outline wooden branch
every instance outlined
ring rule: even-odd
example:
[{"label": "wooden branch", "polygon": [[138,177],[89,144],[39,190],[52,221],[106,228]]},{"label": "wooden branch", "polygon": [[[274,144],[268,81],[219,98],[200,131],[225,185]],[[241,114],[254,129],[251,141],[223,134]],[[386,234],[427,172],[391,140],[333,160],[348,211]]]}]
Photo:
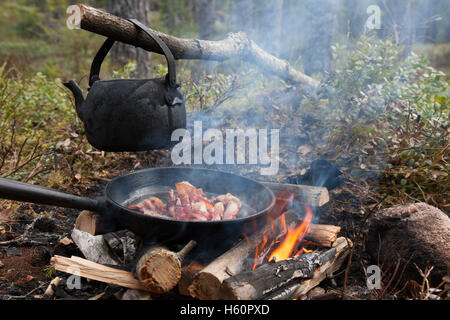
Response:
[{"label": "wooden branch", "polygon": [[50,283],[44,293],[44,295],[48,297],[49,298],[54,297],[52,296],[56,293],[55,292],[53,288],[53,284],[55,287],[59,286],[60,283],[62,279],[59,277],[55,277]]},{"label": "wooden branch", "polygon": [[[166,44],[172,52],[175,59],[200,59],[207,60],[222,61],[233,58],[239,58],[257,65],[270,74],[275,75],[287,81],[294,83],[301,83],[316,88],[320,85],[318,81],[296,70],[285,61],[271,55],[263,50],[243,33],[231,33],[226,39],[219,41],[212,41],[193,39],[181,39],[153,30]],[[138,32],[133,24],[127,20],[115,16],[105,11],[81,4],[77,4],[80,10],[81,15],[80,28],[119,41],[145,49],[145,50],[162,54],[161,51],[154,41],[146,34],[142,32]]]},{"label": "wooden branch", "polygon": [[[288,292],[295,291],[287,296],[306,294],[311,289],[319,284],[329,273],[341,266],[335,263],[341,257],[340,264],[343,261],[342,256],[347,254],[351,243],[345,238],[340,238],[334,247],[324,252],[316,252],[304,254],[293,258],[274,263],[267,263],[252,271],[244,272],[226,279],[221,288],[221,298],[229,300],[245,300],[262,299],[270,293],[278,289],[285,290],[284,286],[292,282],[306,279],[310,279],[303,282],[294,290],[288,286]],[[280,292],[283,296],[284,291]]]},{"label": "wooden branch", "polygon": [[135,279],[132,273],[122,270],[113,268],[96,263],[79,257],[73,256],[70,258],[59,256],[54,256],[51,260],[52,265],[56,270],[98,281],[110,284],[113,284],[128,288],[146,291],[147,290],[143,284],[139,280]]},{"label": "wooden branch", "polygon": [[192,250],[196,243],[195,241],[190,241],[180,252],[175,253],[164,247],[160,246],[155,246],[148,249],[141,257],[138,261],[136,268],[136,274],[143,285],[151,292],[160,294],[168,292],[177,285],[181,277],[181,263],[187,253]]},{"label": "wooden branch", "polygon": [[305,185],[285,184],[279,183],[261,182],[265,185],[272,190],[275,195],[276,196],[283,192],[283,191],[290,190],[296,191],[295,199],[302,203],[306,204],[313,207],[321,207],[330,201],[328,190],[322,187],[309,186]]}]

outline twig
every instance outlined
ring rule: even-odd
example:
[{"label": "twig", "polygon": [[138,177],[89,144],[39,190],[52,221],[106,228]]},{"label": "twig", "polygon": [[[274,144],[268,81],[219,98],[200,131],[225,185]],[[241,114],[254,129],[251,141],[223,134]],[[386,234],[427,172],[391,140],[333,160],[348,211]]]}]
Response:
[{"label": "twig", "polygon": [[394,279],[397,274],[401,261],[401,259],[399,258],[396,265],[394,269],[394,271],[387,285],[385,286],[380,294],[380,297],[382,300],[386,293],[388,288],[389,288],[392,283]]},{"label": "twig", "polygon": [[27,294],[20,296],[8,296],[7,300],[16,299],[25,299],[32,294],[38,290],[43,288],[49,284],[51,282],[47,282],[42,284],[41,285],[27,293]]},{"label": "twig", "polygon": [[344,295],[346,294],[347,286],[348,275],[350,267],[352,262],[352,258],[356,245],[356,240],[355,242],[351,249],[348,260],[344,275],[344,279],[343,290]]},{"label": "twig", "polygon": [[[420,287],[420,300],[427,299],[429,295],[430,286],[429,288],[429,282],[428,278],[431,272],[434,268],[433,266],[431,267],[426,267],[424,273],[414,262],[414,265],[419,272],[423,279],[422,283]],[[426,288],[426,292],[425,294],[425,290]]]},{"label": "twig", "polygon": [[35,224],[39,217],[36,217],[32,222],[32,223],[27,226],[25,231],[23,234],[16,238],[11,240],[3,241],[0,242],[0,246],[7,246],[13,244],[24,245],[22,244],[35,245],[46,245],[46,243],[44,243],[28,239],[28,237],[33,229]]},{"label": "twig", "polygon": [[[348,275],[349,271],[352,261],[352,257],[355,249],[359,241],[363,240],[363,234],[362,227],[360,227],[359,234],[358,232],[357,238],[354,242],[354,244],[351,249],[348,260],[346,269],[345,270],[343,289],[344,294],[346,294]],[[387,195],[377,203],[368,213],[365,217],[363,221],[364,222],[366,222],[379,206],[386,200],[388,196]]]}]

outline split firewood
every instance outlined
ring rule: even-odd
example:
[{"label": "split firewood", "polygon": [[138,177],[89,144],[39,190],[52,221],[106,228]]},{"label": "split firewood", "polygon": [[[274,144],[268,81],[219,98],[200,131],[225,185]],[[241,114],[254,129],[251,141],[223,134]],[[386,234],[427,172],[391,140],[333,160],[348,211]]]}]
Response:
[{"label": "split firewood", "polygon": [[244,270],[248,270],[249,264],[249,260],[254,253],[257,246],[261,243],[263,235],[262,234],[269,230],[269,226],[262,231],[264,232],[253,235],[247,239],[242,240],[236,245],[213,261],[194,276],[194,280],[189,287],[189,294],[194,298],[202,300],[216,300],[220,299],[220,289],[223,281],[229,278],[230,276],[238,274]]},{"label": "split firewood", "polygon": [[56,270],[98,281],[110,284],[113,284],[128,288],[146,291],[146,287],[138,280],[134,276],[131,272],[102,265],[79,257],[73,256],[70,258],[59,256],[54,256],[51,260],[52,265]]},{"label": "split firewood", "polygon": [[181,263],[184,258],[196,245],[196,241],[190,241],[180,252],[175,253],[162,246],[155,246],[148,249],[137,262],[136,273],[138,278],[148,291],[160,294],[168,292],[176,286],[180,280],[181,276]]},{"label": "split firewood", "polygon": [[[175,59],[200,59],[207,60],[222,61],[233,58],[239,58],[255,64],[271,75],[275,75],[289,82],[305,84],[316,89],[320,82],[312,78],[295,69],[287,62],[271,55],[263,50],[243,33],[232,33],[225,39],[221,41],[213,41],[193,39],[181,39],[153,30],[154,33],[162,39],[172,52]],[[121,42],[145,49],[145,50],[162,54],[161,50],[154,40],[149,37],[146,33],[139,32],[134,25],[129,21],[113,15],[105,11],[81,4],[77,4],[80,14],[80,28]]]},{"label": "split firewood", "polygon": [[102,227],[101,218],[99,215],[90,211],[84,210],[86,211],[82,211],[76,220],[75,224],[75,228],[81,231],[87,232],[88,233],[94,236],[100,235],[104,233],[104,231]]},{"label": "split firewood", "polygon": [[330,201],[328,190],[326,188],[320,187],[303,185],[287,184],[274,183],[266,182],[261,182],[272,190],[277,197],[285,191],[287,190],[291,190],[296,192],[295,199],[301,203],[305,203],[313,207],[321,207]]},{"label": "split firewood", "polygon": [[338,269],[342,264],[349,251],[351,244],[350,240],[343,238],[339,238],[333,247],[324,252],[316,252],[308,253],[275,263],[266,263],[252,271],[242,272],[225,280],[221,288],[221,298],[229,300],[245,300],[264,299],[268,298],[273,299],[279,299],[282,297],[297,298],[305,294]]},{"label": "split firewood", "polygon": [[115,260],[111,255],[108,247],[104,240],[103,235],[94,236],[89,233],[75,229],[72,230],[71,236],[73,240],[83,254],[85,258],[96,263],[114,265],[119,265],[118,261]]}]

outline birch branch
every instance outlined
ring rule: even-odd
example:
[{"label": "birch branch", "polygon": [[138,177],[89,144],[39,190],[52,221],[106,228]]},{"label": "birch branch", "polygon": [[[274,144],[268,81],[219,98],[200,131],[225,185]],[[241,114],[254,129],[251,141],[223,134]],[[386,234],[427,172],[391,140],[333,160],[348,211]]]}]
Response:
[{"label": "birch branch", "polygon": [[[196,59],[216,61],[222,61],[234,58],[239,58],[256,65],[269,74],[278,76],[282,79],[291,83],[304,84],[314,88],[319,87],[319,81],[316,80],[295,69],[286,61],[273,56],[262,49],[253,41],[248,38],[245,33],[230,33],[226,39],[218,41],[191,39],[181,39],[152,29],[166,44],[172,52],[175,59]],[[111,14],[103,10],[81,4],[77,4],[80,11],[80,28],[121,42],[145,49],[145,50],[162,54],[156,43],[146,34],[142,32],[138,32],[134,24],[127,20]]]}]

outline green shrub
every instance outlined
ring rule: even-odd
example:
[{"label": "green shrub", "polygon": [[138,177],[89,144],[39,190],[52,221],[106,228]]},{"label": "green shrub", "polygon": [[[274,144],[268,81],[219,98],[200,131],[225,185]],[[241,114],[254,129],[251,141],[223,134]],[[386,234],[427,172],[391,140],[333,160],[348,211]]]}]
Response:
[{"label": "green shrub", "polygon": [[445,74],[430,66],[426,57],[412,53],[404,59],[402,49],[389,41],[363,37],[351,46],[334,46],[335,69],[326,78],[320,95],[303,101],[300,107],[300,112],[310,113],[326,130],[325,138],[328,142],[328,152],[340,156],[344,166],[362,167],[377,170],[384,170],[382,177],[381,190],[395,198],[394,202],[413,199],[419,199],[448,210],[449,206],[447,198],[449,182],[449,121],[450,113],[448,93],[448,83],[445,79]]},{"label": "green shrub", "polygon": [[0,71],[0,99],[2,107],[0,111],[0,140],[1,144],[0,157],[0,176],[21,180],[32,180],[39,172],[49,171],[48,165],[52,160],[52,155],[55,149],[55,142],[64,138],[58,131],[70,128],[76,120],[73,108],[64,91],[60,80],[51,80],[41,73],[25,79],[9,77],[4,64]]},{"label": "green shrub", "polygon": [[444,43],[442,44],[427,44],[415,45],[412,50],[418,54],[426,56],[430,62],[430,64],[437,68],[446,68],[446,69],[450,68],[450,43]]},{"label": "green shrub", "polygon": [[0,133],[0,177],[4,177],[39,184],[45,186],[71,190],[78,184],[84,189],[89,179],[106,175],[105,166],[115,167],[117,161],[127,157],[122,154],[103,153],[93,149],[88,143],[84,135],[82,123],[78,119],[74,108],[72,95],[62,84],[60,79],[53,79],[41,73],[26,77],[18,75],[11,75],[5,68],[5,63],[0,70]]}]

